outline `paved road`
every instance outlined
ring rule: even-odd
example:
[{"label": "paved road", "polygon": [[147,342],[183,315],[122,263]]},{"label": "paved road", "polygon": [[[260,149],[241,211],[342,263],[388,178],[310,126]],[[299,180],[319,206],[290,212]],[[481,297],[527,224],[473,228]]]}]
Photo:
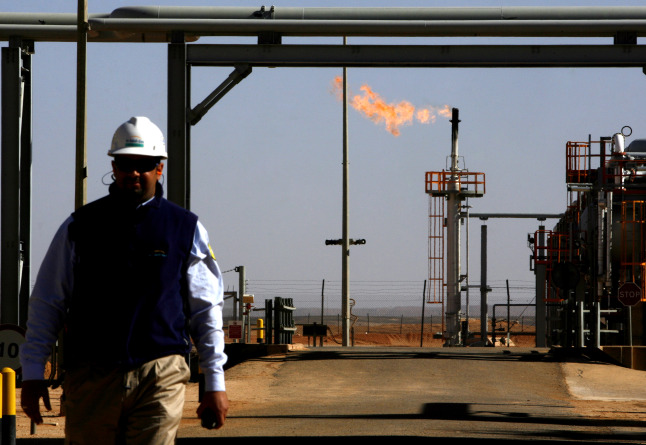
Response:
[{"label": "paved road", "polygon": [[[314,441],[328,443],[339,436],[368,439],[388,436],[405,438],[406,442],[445,438],[454,443],[521,443],[540,441],[552,443],[588,442],[611,443],[646,443],[646,372],[631,370],[581,357],[562,357],[545,349],[439,348],[378,348],[370,347],[338,348],[324,347],[253,359],[237,365],[227,371],[228,389],[232,405],[228,422],[223,430],[209,431],[200,428],[195,421],[187,420],[181,427],[179,444],[211,441],[214,436],[225,442],[236,442],[250,438],[282,437],[281,442],[310,444]],[[194,389],[187,395],[188,412],[196,402]]]},{"label": "paved road", "polygon": [[[333,444],[339,440],[382,440],[388,437],[407,444],[447,438],[453,444],[510,444],[543,441],[550,443],[646,443],[646,372],[631,370],[582,356],[566,356],[546,349],[502,348],[389,348],[362,347],[344,348],[323,347],[248,359],[227,369],[227,388],[231,403],[230,415],[224,429],[213,431],[202,429],[194,415],[198,402],[198,384],[188,386],[184,418],[179,433],[178,444],[216,443],[249,443],[253,440],[279,439],[282,444],[293,443],[308,445],[319,443]],[[64,419],[56,416],[57,407],[47,418],[57,425],[40,426],[35,436],[23,434],[17,443],[62,444]],[[20,431],[27,431],[28,419],[19,410],[17,418]]]}]

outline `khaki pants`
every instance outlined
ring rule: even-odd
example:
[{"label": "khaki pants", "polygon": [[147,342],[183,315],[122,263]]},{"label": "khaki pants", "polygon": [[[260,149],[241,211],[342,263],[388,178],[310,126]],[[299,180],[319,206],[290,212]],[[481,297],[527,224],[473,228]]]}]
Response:
[{"label": "khaki pants", "polygon": [[183,357],[174,355],[149,362],[131,371],[113,370],[108,371],[91,368],[82,368],[68,373],[64,380],[64,406],[66,417],[65,431],[66,437],[65,443],[70,445],[83,444],[97,445],[108,444],[173,444],[183,411],[185,386],[190,376],[190,371]]}]

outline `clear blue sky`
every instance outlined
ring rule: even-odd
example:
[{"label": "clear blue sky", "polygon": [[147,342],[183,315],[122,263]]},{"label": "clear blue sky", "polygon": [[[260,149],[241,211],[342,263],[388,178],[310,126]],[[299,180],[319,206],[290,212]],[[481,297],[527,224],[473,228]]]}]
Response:
[{"label": "clear blue sky", "polygon": [[[326,239],[341,238],[342,107],[331,91],[331,83],[342,69],[255,69],[202,119],[192,132],[192,207],[207,228],[222,270],[245,264],[248,280],[341,280],[341,247],[324,245]],[[389,104],[405,100],[417,107],[449,105],[460,109],[460,152],[469,170],[486,173],[487,194],[470,202],[473,212],[564,212],[567,202],[564,174],[566,141],[609,136],[630,124],[634,137],[646,137],[643,107],[646,102],[646,76],[638,69],[370,69],[348,69],[349,88],[356,93],[366,83]],[[349,122],[350,158],[350,238],[365,238],[368,244],[351,248],[350,280],[360,282],[403,281],[422,284],[427,277],[428,198],[424,191],[424,172],[444,169],[451,146],[450,122],[440,116],[434,124],[411,123],[397,137],[353,110]],[[34,145],[33,265],[36,270],[54,232],[74,207],[75,45],[70,43],[37,43],[34,59]],[[89,201],[106,194],[110,168],[106,154],[115,127],[133,115],[146,115],[166,131],[166,44],[88,44],[88,111]],[[536,221],[490,220],[489,225],[489,276],[491,284],[503,286],[506,279],[532,286],[526,235],[538,229]],[[193,68],[193,106],[224,80],[232,68]],[[0,9],[6,12],[76,12],[76,2],[33,0],[26,2],[6,2]],[[345,1],[318,2],[284,1],[279,6],[429,6],[429,2]],[[480,221],[470,220],[470,284],[479,284]],[[536,5],[543,2],[499,1],[495,2],[435,1],[432,6],[483,6]],[[89,0],[90,13],[108,12],[135,2]],[[227,3],[196,0],[190,6],[260,6],[258,2],[240,1]],[[550,5],[615,5],[607,2],[549,2]],[[455,39],[407,39],[415,43],[455,43]],[[227,273],[225,285],[237,288],[237,274]],[[201,39],[204,43],[231,42],[233,38]],[[157,5],[180,5],[185,1],[154,1]],[[285,37],[283,44],[304,41]],[[639,5],[643,2],[623,1],[622,5]],[[322,40],[340,44],[341,38]],[[493,298],[504,298],[502,289]]]}]

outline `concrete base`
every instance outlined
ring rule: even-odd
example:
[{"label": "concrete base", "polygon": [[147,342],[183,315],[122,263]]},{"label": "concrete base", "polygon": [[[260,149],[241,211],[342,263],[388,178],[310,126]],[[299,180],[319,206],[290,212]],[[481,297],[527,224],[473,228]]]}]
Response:
[{"label": "concrete base", "polygon": [[610,357],[625,366],[632,369],[639,370],[646,370],[646,346],[602,346],[601,350]]}]

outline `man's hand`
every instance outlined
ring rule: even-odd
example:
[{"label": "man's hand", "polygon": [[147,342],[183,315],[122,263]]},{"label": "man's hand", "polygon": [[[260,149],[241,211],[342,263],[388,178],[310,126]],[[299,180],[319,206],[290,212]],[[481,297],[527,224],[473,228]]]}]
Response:
[{"label": "man's hand", "polygon": [[47,385],[47,383],[43,380],[27,380],[22,382],[21,391],[21,404],[22,408],[29,418],[37,424],[42,424],[43,420],[40,411],[39,402],[42,397],[46,409],[51,412],[51,407]]},{"label": "man's hand", "polygon": [[216,422],[215,429],[219,429],[224,425],[229,406],[228,398],[225,391],[206,391],[204,394],[200,405],[197,410],[198,417],[202,418],[202,414],[206,409],[210,409],[215,415],[215,420]]}]

